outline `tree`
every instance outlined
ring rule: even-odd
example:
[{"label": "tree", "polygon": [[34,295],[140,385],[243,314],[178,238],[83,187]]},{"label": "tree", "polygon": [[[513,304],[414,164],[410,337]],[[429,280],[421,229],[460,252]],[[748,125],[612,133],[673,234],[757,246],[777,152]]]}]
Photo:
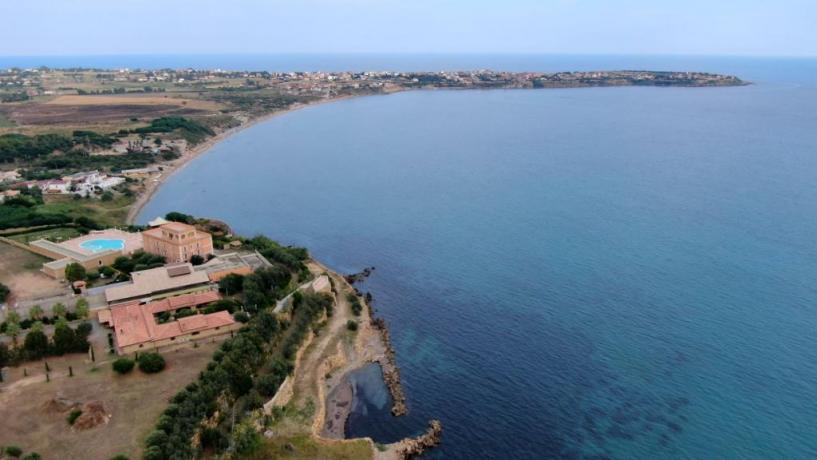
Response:
[{"label": "tree", "polygon": [[104,191],[101,196],[101,200],[104,202],[109,202],[113,200],[114,196],[112,192],[110,191]]},{"label": "tree", "polygon": [[67,312],[66,308],[64,304],[58,302],[52,306],[52,311],[54,316],[58,318],[65,318],[66,312]]},{"label": "tree", "polygon": [[57,324],[55,327],[55,331],[53,336],[54,352],[59,355],[75,351],[77,342],[75,331],[66,324]]},{"label": "tree", "polygon": [[32,331],[36,331],[43,332],[44,330],[44,325],[42,321],[35,321],[31,326],[30,330]]},{"label": "tree", "polygon": [[20,320],[20,314],[13,310],[6,312],[6,322],[9,324],[18,324],[19,326]]},{"label": "tree", "polygon": [[12,357],[7,345],[4,343],[0,343],[0,368],[7,366],[10,362]]},{"label": "tree", "polygon": [[66,279],[70,282],[74,282],[86,279],[86,270],[83,266],[78,263],[74,262],[67,265],[65,269],[65,275]]},{"label": "tree", "polygon": [[263,396],[267,397],[271,397],[275,395],[283,380],[280,375],[271,374],[267,374],[258,378],[255,386],[259,393]]},{"label": "tree", "polygon": [[14,322],[7,322],[6,334],[11,337],[15,344],[17,343],[17,339],[21,331],[19,324]]},{"label": "tree", "polygon": [[113,362],[112,366],[114,371],[120,374],[126,374],[132,371],[135,365],[135,361],[131,359],[127,358],[119,358]]},{"label": "tree", "polygon": [[235,320],[242,323],[247,323],[249,320],[249,316],[246,312],[240,311],[238,312],[237,312],[233,315]]},{"label": "tree", "polygon": [[148,352],[150,353],[145,353],[139,356],[138,360],[139,368],[142,372],[149,373],[157,373],[161,371],[165,368],[166,363],[163,357],[157,353]]},{"label": "tree", "polygon": [[233,447],[238,454],[247,454],[252,452],[260,446],[261,442],[261,438],[258,432],[255,428],[251,420],[246,420],[235,427],[232,441]]},{"label": "tree", "polygon": [[48,350],[48,339],[44,332],[35,330],[32,330],[26,335],[23,347],[30,359],[39,359],[45,356]]},{"label": "tree", "polygon": [[242,291],[243,288],[244,276],[232,273],[219,280],[219,290],[227,295],[235,294]]},{"label": "tree", "polygon": [[195,223],[195,218],[192,216],[178,212],[169,212],[165,217],[166,220],[184,223],[191,224]]},{"label": "tree", "polygon": [[358,324],[357,322],[352,320],[348,320],[347,323],[347,329],[350,331],[356,331],[358,328]]},{"label": "tree", "polygon": [[34,319],[32,320],[37,320],[41,319],[44,313],[43,308],[39,305],[33,305],[29,310],[29,318]]},{"label": "tree", "polygon": [[10,289],[5,285],[1,283],[0,284],[0,303],[5,303],[6,299],[7,299],[10,293]]},{"label": "tree", "polygon": [[88,301],[84,297],[80,297],[76,302],[74,311],[77,316],[83,319],[88,317],[89,312]]}]

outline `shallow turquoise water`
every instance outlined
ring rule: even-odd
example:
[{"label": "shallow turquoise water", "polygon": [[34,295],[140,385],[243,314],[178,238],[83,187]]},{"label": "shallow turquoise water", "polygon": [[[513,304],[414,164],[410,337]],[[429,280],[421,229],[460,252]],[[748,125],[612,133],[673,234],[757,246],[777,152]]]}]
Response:
[{"label": "shallow turquoise water", "polygon": [[138,219],[143,222],[172,210],[224,219],[242,234],[264,233],[286,242],[304,245],[335,269],[351,272],[373,264],[377,272],[363,288],[373,292],[379,313],[390,322],[411,412],[400,420],[381,416],[374,405],[348,429],[386,442],[422,430],[428,418],[440,418],[445,426],[444,443],[432,456],[450,458],[812,458],[817,456],[817,192],[817,90],[813,63],[725,62],[706,69],[737,73],[758,83],[750,87],[713,89],[625,88],[527,91],[435,91],[356,99],[286,114],[236,135],[186,167],[163,186]]},{"label": "shallow turquoise water", "polygon": [[111,250],[120,250],[124,248],[124,241],[120,239],[94,239],[92,240],[88,240],[80,243],[80,247],[84,249],[89,250],[95,253],[100,252]]}]

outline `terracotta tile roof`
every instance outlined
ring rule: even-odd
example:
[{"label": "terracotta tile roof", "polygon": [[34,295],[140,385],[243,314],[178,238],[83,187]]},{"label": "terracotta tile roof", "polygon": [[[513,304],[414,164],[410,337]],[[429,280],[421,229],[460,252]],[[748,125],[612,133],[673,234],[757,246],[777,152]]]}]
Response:
[{"label": "terracotta tile roof", "polygon": [[137,302],[132,302],[111,307],[110,312],[111,321],[116,335],[116,342],[119,348],[136,344],[153,342],[212,328],[230,325],[236,323],[228,311],[223,311],[205,315],[199,314],[163,324],[157,324],[154,317],[156,313],[192,306],[203,305],[219,300],[220,296],[215,290],[206,293],[190,294],[141,305]]}]

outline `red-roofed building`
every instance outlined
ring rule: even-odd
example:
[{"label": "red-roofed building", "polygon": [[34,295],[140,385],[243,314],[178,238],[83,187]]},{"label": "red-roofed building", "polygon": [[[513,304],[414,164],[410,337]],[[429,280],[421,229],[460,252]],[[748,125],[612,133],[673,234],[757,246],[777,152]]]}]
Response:
[{"label": "red-roofed building", "polygon": [[208,314],[196,314],[159,324],[155,315],[185,308],[198,308],[221,299],[215,290],[202,293],[196,293],[167,298],[158,301],[142,304],[137,301],[111,307],[109,323],[114,330],[116,350],[121,355],[147,350],[153,350],[205,338],[226,334],[241,327],[226,310]]}]

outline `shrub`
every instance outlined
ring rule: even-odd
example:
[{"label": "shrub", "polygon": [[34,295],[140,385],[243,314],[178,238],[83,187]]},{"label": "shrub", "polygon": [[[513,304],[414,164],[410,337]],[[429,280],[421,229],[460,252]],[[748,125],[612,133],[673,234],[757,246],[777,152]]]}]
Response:
[{"label": "shrub", "polygon": [[65,276],[68,281],[73,282],[77,281],[84,280],[86,276],[86,270],[83,266],[78,263],[74,262],[67,265],[65,269]]},{"label": "shrub", "polygon": [[82,414],[82,410],[78,409],[73,409],[69,414],[67,418],[67,421],[69,425],[73,425],[77,418]]},{"label": "shrub", "polygon": [[238,312],[237,312],[233,315],[235,320],[242,323],[247,323],[249,320],[249,316],[246,312],[240,311]]},{"label": "shrub", "polygon": [[352,320],[348,320],[347,323],[347,329],[350,331],[356,331],[358,328],[358,324],[357,322]]},{"label": "shrub", "polygon": [[197,254],[192,256],[190,260],[191,264],[195,266],[203,264],[206,260],[201,256]]},{"label": "shrub", "polygon": [[31,452],[22,457],[21,460],[39,460],[43,459],[41,455],[35,452]]},{"label": "shrub", "polygon": [[177,319],[185,318],[183,317],[193,316],[197,314],[195,311],[189,308],[183,308],[178,310],[177,310],[173,316]]},{"label": "shrub", "polygon": [[277,375],[273,374],[267,374],[259,377],[255,385],[259,393],[263,396],[267,397],[271,397],[275,395],[282,382],[282,378]]},{"label": "shrub", "polygon": [[13,446],[7,446],[5,449],[5,453],[10,456],[13,457],[19,457],[21,456],[23,451],[20,447],[11,445]]},{"label": "shrub", "polygon": [[163,357],[157,353],[146,353],[141,355],[140,354],[138,361],[139,365],[139,369],[143,372],[148,373],[157,373],[161,371],[165,368],[166,363]]},{"label": "shrub", "polygon": [[126,374],[132,371],[135,365],[135,361],[131,359],[127,358],[119,358],[113,362],[112,366],[114,371],[120,374]]}]

